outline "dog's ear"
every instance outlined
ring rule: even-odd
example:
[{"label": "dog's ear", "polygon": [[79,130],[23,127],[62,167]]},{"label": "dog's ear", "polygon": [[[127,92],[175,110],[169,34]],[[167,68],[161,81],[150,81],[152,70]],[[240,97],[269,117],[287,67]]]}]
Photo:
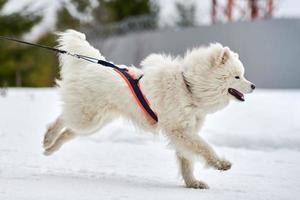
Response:
[{"label": "dog's ear", "polygon": [[212,52],[211,55],[212,66],[217,66],[224,65],[228,60],[230,56],[230,49],[228,47],[224,47],[220,44],[217,43],[210,46]]},{"label": "dog's ear", "polygon": [[224,47],[221,55],[220,64],[224,64],[229,60],[230,54],[230,49],[228,47]]}]

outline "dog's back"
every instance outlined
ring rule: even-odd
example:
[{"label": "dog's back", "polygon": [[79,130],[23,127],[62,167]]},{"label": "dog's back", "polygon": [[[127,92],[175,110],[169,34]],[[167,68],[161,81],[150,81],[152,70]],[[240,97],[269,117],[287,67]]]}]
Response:
[{"label": "dog's back", "polygon": [[[105,60],[105,58],[101,55],[99,51],[90,45],[86,40],[86,38],[84,34],[73,30],[67,30],[67,31],[56,34],[59,36],[58,40],[58,48],[62,49],[74,54],[80,54],[100,59]],[[63,78],[73,73],[71,72],[78,69],[78,68],[82,68],[86,66],[87,62],[82,60],[76,59],[64,54],[59,54],[59,58],[61,70],[61,77]]]}]

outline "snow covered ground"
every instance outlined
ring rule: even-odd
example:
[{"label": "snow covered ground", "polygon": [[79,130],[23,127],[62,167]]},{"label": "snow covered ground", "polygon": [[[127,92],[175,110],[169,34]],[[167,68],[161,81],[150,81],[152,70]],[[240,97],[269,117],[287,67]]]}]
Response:
[{"label": "snow covered ground", "polygon": [[279,200],[300,199],[300,90],[283,91],[279,90],[261,90],[247,96],[245,103],[232,103],[228,108],[209,117],[201,134],[212,144],[219,155],[225,157],[233,163],[233,168],[227,172],[221,172],[205,168],[200,162],[196,168],[196,176],[208,183],[211,189],[207,190],[186,189],[179,175],[173,150],[167,147],[167,141],[161,136],[155,136],[140,131],[120,120],[114,122],[92,137],[81,138],[68,143],[58,152],[52,156],[48,157],[43,156],[41,142],[47,124],[56,118],[60,110],[60,102],[55,89],[9,89],[6,97],[0,97],[0,200],[83,199],[173,199],[187,199],[220,200],[224,199]]}]

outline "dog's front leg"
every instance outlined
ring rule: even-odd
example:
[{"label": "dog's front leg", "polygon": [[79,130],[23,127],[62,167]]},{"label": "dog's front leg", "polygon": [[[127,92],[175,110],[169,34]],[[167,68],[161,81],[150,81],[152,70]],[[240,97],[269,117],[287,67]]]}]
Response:
[{"label": "dog's front leg", "polygon": [[227,170],[231,168],[231,164],[230,162],[226,160],[220,159],[208,143],[207,143],[199,136],[195,134],[193,135],[186,133],[183,131],[173,131],[171,132],[173,133],[169,134],[169,138],[172,144],[175,145],[177,151],[178,151],[183,155],[187,154],[185,153],[191,154],[194,156],[200,156],[204,158],[208,165],[213,167],[217,169],[218,170]]},{"label": "dog's front leg", "polygon": [[192,188],[207,189],[209,188],[207,184],[205,182],[197,180],[194,176],[193,169],[194,171],[194,162],[192,159],[188,159],[184,157],[178,152],[177,153],[177,157],[180,170],[182,176],[185,183],[188,188]]}]

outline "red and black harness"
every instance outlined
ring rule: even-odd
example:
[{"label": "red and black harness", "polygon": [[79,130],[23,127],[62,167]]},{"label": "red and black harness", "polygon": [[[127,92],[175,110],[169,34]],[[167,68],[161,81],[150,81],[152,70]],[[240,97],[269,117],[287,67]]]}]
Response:
[{"label": "red and black harness", "polygon": [[133,95],[136,101],[139,106],[149,119],[150,121],[151,119],[152,124],[156,124],[158,122],[158,118],[156,113],[151,109],[150,104],[148,100],[141,90],[140,86],[139,81],[143,76],[143,75],[138,78],[133,77],[133,76],[129,71],[127,68],[120,68],[113,64],[109,62],[102,60],[98,60],[98,62],[97,63],[107,67],[111,67],[112,68],[124,79]]},{"label": "red and black harness", "polygon": [[108,62],[104,60],[101,60],[91,57],[78,54],[73,54],[64,50],[59,49],[42,45],[30,43],[25,41],[22,41],[17,39],[0,36],[0,39],[3,39],[17,42],[29,45],[54,51],[61,54],[65,54],[76,58],[85,60],[94,63],[99,64],[103,66],[112,68],[115,71],[124,79],[126,83],[134,97],[136,102],[141,109],[153,124],[155,124],[158,122],[158,118],[156,113],[151,109],[150,104],[146,97],[143,93],[140,87],[139,80],[144,76],[140,76],[139,78],[134,77],[134,75],[130,72],[128,68],[122,68],[118,67],[112,63]]}]

